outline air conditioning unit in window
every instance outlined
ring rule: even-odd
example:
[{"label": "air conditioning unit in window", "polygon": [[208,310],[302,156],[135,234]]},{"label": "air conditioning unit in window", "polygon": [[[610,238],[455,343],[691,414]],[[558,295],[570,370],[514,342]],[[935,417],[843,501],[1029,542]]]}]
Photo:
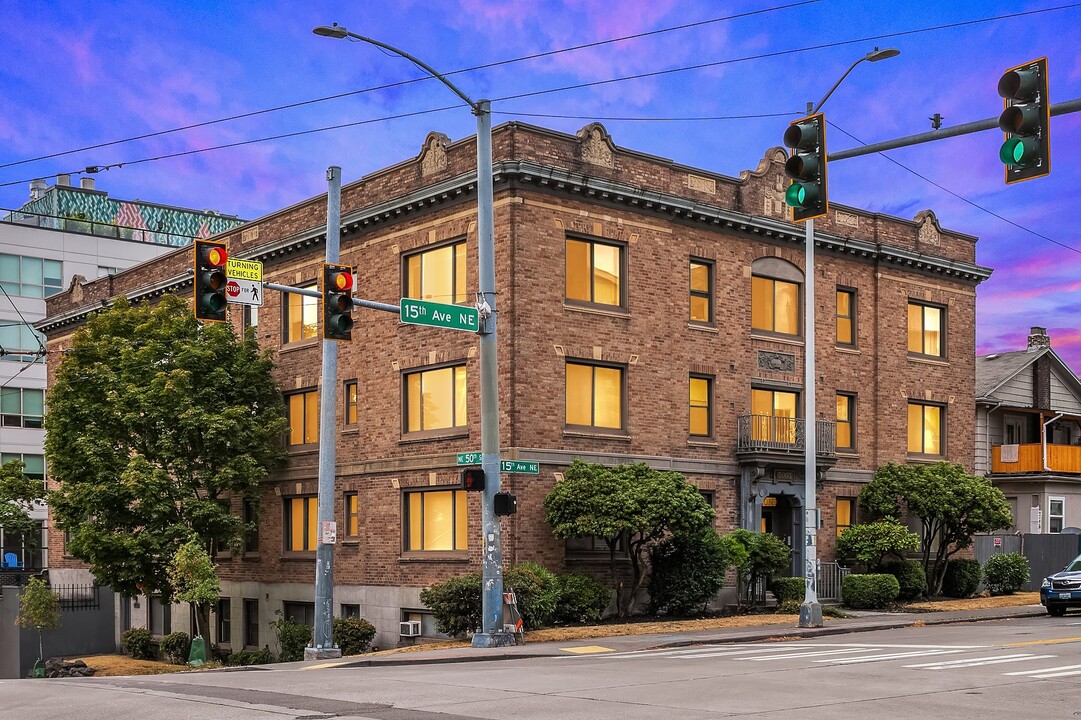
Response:
[{"label": "air conditioning unit in window", "polygon": [[420,621],[404,621],[400,623],[400,637],[421,637],[421,625]]}]

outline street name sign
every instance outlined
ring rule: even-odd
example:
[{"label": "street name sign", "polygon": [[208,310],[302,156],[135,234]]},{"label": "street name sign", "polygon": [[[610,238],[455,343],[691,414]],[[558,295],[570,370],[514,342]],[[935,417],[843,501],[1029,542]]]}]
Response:
[{"label": "street name sign", "polygon": [[[500,472],[505,473],[514,473],[539,475],[540,462],[536,461],[500,460]],[[483,456],[482,452],[467,452],[456,454],[456,464],[460,466],[469,465],[477,465],[482,464]]]},{"label": "street name sign", "polygon": [[500,460],[500,471],[504,473],[517,473],[524,474],[539,475],[539,462],[534,461]]},{"label": "street name sign", "polygon": [[474,332],[479,331],[479,313],[476,308],[428,301],[409,298],[400,298],[400,318],[402,323],[422,325]]}]

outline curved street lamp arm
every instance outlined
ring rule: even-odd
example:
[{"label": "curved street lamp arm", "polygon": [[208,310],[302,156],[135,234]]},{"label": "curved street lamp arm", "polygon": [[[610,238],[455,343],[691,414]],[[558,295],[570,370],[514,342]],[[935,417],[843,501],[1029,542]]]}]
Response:
[{"label": "curved street lamp arm", "polygon": [[410,61],[444,84],[470,106],[475,114],[482,112],[480,103],[474,101],[449,80],[429,65],[405,51],[377,40],[351,32],[335,23],[334,27],[327,30],[332,32],[320,33],[333,37],[348,37],[382,48]]}]

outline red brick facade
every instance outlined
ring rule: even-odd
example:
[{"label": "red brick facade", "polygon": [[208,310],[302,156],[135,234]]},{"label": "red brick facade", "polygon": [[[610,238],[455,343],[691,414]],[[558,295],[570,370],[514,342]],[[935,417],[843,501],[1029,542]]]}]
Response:
[{"label": "red brick facade", "polygon": [[[799,391],[803,381],[803,339],[771,337],[751,330],[751,266],[759,258],[780,258],[803,273],[803,228],[785,220],[783,152],[772,148],[756,169],[733,180],[616,147],[599,124],[586,127],[575,137],[511,122],[494,130],[496,269],[499,317],[500,444],[503,457],[541,460],[541,475],[503,475],[503,488],[517,494],[519,513],[504,520],[506,562],[539,561],[554,570],[592,565],[587,558],[569,557],[543,520],[542,499],[573,457],[604,463],[639,460],[684,472],[690,481],[714,494],[718,530],[757,526],[764,488],[802,499],[802,453],[781,463],[736,454],[737,418],[750,414],[751,386]],[[975,238],[941,229],[929,211],[908,221],[835,205],[828,216],[816,222],[816,319],[819,419],[834,420],[836,391],[856,393],[856,452],[831,456],[817,493],[823,519],[819,558],[833,558],[835,497],[855,497],[877,465],[906,460],[908,398],[936,402],[946,408],[945,458],[972,468],[974,448],[975,287],[989,272],[974,265]],[[343,526],[343,492],[360,493],[360,535],[339,541],[335,554],[335,584],[340,587],[417,588],[479,567],[479,495],[469,496],[469,551],[460,553],[403,553],[403,488],[454,485],[458,476],[454,453],[480,449],[479,343],[473,334],[402,324],[390,313],[358,309],[352,343],[339,347],[336,520]],[[453,143],[433,132],[418,157],[368,176],[343,188],[341,262],[357,267],[358,297],[396,305],[402,294],[403,253],[445,241],[466,238],[470,297],[477,285],[475,147],[473,138]],[[286,467],[265,484],[258,554],[222,561],[222,575],[238,597],[264,597],[254,584],[298,583],[298,597],[310,598],[315,553],[294,558],[283,552],[282,499],[316,491],[317,457],[315,447],[294,448]],[[318,196],[224,235],[232,256],[263,260],[266,280],[291,286],[315,282],[324,254],[326,199]],[[190,251],[179,252],[117,275],[77,286],[47,302],[50,370],[84,312],[121,293],[140,295],[152,285],[190,294]],[[407,370],[464,361],[468,380],[468,425],[458,430],[416,440],[402,432],[402,376]],[[625,428],[619,433],[572,432],[565,427],[565,364],[575,358],[614,364],[625,370]],[[565,301],[565,245],[567,236],[618,242],[623,247],[625,306],[606,311]],[[278,350],[277,380],[285,392],[319,387],[320,342],[316,339],[283,345],[280,293],[269,292],[259,313],[258,340]],[[910,298],[946,308],[946,355],[941,361],[910,357],[907,351],[907,306]],[[715,324],[689,323],[689,259],[712,262]],[[713,437],[703,440],[689,436],[688,375],[712,378]],[[835,289],[856,290],[856,348],[836,347]],[[359,382],[359,424],[344,427],[342,382]],[[235,305],[230,315],[239,328],[241,314]]]}]

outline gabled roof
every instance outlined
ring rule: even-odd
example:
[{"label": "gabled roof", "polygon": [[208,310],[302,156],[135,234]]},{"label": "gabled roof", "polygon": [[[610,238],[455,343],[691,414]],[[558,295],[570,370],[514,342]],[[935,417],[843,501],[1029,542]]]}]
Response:
[{"label": "gabled roof", "polygon": [[993,394],[1000,388],[1021,372],[1032,365],[1036,360],[1046,355],[1050,356],[1053,364],[1058,366],[1076,395],[1081,399],[1081,381],[1051,347],[1043,347],[1036,350],[1028,350],[989,354],[976,357],[975,370],[975,388],[977,401],[997,401]]}]

